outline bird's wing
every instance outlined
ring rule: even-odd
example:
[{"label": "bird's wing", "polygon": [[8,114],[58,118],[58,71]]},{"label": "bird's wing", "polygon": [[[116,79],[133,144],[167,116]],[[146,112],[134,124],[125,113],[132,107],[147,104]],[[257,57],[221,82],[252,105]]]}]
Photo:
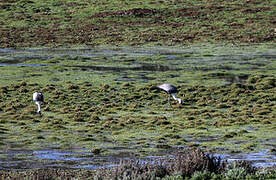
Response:
[{"label": "bird's wing", "polygon": [[173,93],[177,93],[177,88],[174,86],[170,84],[160,84],[162,85],[158,85],[157,87],[162,90],[170,94]]},{"label": "bird's wing", "polygon": [[158,88],[166,91],[169,89],[169,84],[160,84],[162,85],[157,85]]},{"label": "bird's wing", "polygon": [[160,89],[160,90],[165,92],[168,93],[167,89],[165,85],[166,84],[163,84],[155,86],[158,88],[156,89]]}]

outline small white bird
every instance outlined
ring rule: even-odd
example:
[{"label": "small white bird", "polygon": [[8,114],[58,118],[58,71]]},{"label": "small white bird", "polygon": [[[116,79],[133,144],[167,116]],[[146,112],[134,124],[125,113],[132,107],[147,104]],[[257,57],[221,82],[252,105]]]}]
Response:
[{"label": "small white bird", "polygon": [[164,91],[168,94],[168,101],[170,105],[170,95],[172,96],[174,100],[177,100],[179,104],[182,104],[182,100],[181,99],[176,97],[178,91],[176,87],[170,84],[163,84],[155,86],[159,89],[160,89]]},{"label": "small white bird", "polygon": [[37,113],[40,115],[42,115],[41,112],[41,104],[45,103],[44,102],[44,98],[42,93],[36,92],[34,93],[33,94],[33,100],[34,102],[38,107]]}]

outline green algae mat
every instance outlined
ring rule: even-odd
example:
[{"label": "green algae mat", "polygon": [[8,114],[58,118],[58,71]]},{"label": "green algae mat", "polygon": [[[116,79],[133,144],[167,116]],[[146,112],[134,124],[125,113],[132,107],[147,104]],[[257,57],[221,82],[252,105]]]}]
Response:
[{"label": "green algae mat", "polygon": [[[24,149],[32,150],[51,149],[86,149],[93,155],[130,154],[140,157],[156,152],[165,152],[173,149],[197,146],[216,152],[236,153],[267,150],[272,155],[275,151],[276,96],[275,57],[275,44],[268,45],[260,44],[253,46],[230,46],[206,45],[181,47],[150,47],[146,48],[138,47],[122,47],[67,49],[37,49],[15,50],[5,49],[1,50],[0,69],[1,73],[0,82],[0,130],[1,135],[0,147],[6,151]],[[184,101],[183,106],[173,102],[171,107],[168,103],[166,94],[152,89],[154,85],[165,82],[175,84],[179,89],[178,96]],[[36,106],[32,101],[32,93],[36,91],[41,91],[45,97],[45,102],[42,107],[42,118],[36,113]]]}]

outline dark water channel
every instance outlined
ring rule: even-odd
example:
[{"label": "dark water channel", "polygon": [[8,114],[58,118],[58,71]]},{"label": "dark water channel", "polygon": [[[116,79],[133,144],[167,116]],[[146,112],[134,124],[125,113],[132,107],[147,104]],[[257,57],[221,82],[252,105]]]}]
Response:
[{"label": "dark water channel", "polygon": [[[188,70],[193,71],[199,70],[202,71],[210,71],[219,69],[224,70],[236,70],[232,67],[229,67],[229,63],[242,65],[249,64],[249,69],[260,68],[270,63],[275,63],[276,56],[275,51],[271,53],[251,52],[233,55],[230,51],[229,54],[223,55],[220,54],[216,55],[206,53],[201,55],[201,46],[192,48],[177,48],[173,49],[161,48],[116,47],[112,48],[62,49],[28,49],[22,50],[0,49],[0,66],[48,66],[48,64],[25,64],[24,61],[32,59],[39,59],[43,60],[58,57],[77,57],[88,58],[93,61],[99,58],[111,59],[122,58],[132,58],[158,56],[161,57],[159,61],[154,63],[140,63],[136,66],[127,67],[87,66],[72,66],[86,69],[90,69],[100,71],[124,71],[128,70],[135,71],[175,71],[180,70],[182,66]],[[0,151],[0,169],[28,169],[49,167],[72,168],[78,168],[95,169],[103,167],[112,167],[119,163],[120,159],[137,159],[128,155],[120,156],[103,156],[95,155],[88,150],[84,149],[71,149],[67,151],[55,149],[27,150],[11,150],[6,151],[4,150]],[[245,160],[252,161],[256,167],[267,167],[276,165],[276,156],[271,154],[268,149],[259,152],[232,154],[214,154],[230,161],[237,160]],[[164,153],[160,153],[141,158],[145,162],[153,162],[159,159],[170,158],[172,154]],[[222,77],[231,83],[238,81],[243,81],[247,78],[247,74],[243,76]],[[254,61],[262,57],[261,63]],[[134,61],[133,64],[138,63]]]},{"label": "dark water channel", "polygon": [[[79,168],[84,169],[93,169],[113,167],[118,165],[121,160],[138,160],[143,163],[154,163],[160,160],[164,159],[173,158],[173,155],[169,153],[157,153],[141,158],[131,156],[127,153],[125,154],[105,156],[95,155],[87,150],[83,149],[77,149],[65,151],[65,150],[46,149],[42,150],[38,150],[34,151],[30,150],[13,150],[5,152],[0,152],[0,169],[5,170],[24,170],[38,168],[44,168],[48,167],[57,168],[70,168],[75,169]],[[229,162],[239,160],[251,161],[253,164],[253,166],[260,167],[269,167],[276,166],[276,156],[269,153],[267,149],[259,152],[232,154],[213,154],[214,156],[218,156],[225,159]]]}]

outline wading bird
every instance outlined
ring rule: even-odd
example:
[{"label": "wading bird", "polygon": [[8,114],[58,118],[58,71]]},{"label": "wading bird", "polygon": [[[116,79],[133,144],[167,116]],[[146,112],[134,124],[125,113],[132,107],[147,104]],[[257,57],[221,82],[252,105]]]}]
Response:
[{"label": "wading bird", "polygon": [[41,116],[42,115],[41,112],[41,104],[45,103],[44,102],[44,98],[42,93],[36,92],[34,93],[33,94],[33,100],[34,102],[38,107],[37,113]]},{"label": "wading bird", "polygon": [[181,99],[176,97],[176,95],[178,91],[176,87],[170,84],[163,84],[155,86],[159,89],[161,89],[161,90],[166,92],[168,95],[168,101],[170,105],[170,95],[172,96],[174,100],[177,100],[179,104],[182,104],[182,100]]}]

